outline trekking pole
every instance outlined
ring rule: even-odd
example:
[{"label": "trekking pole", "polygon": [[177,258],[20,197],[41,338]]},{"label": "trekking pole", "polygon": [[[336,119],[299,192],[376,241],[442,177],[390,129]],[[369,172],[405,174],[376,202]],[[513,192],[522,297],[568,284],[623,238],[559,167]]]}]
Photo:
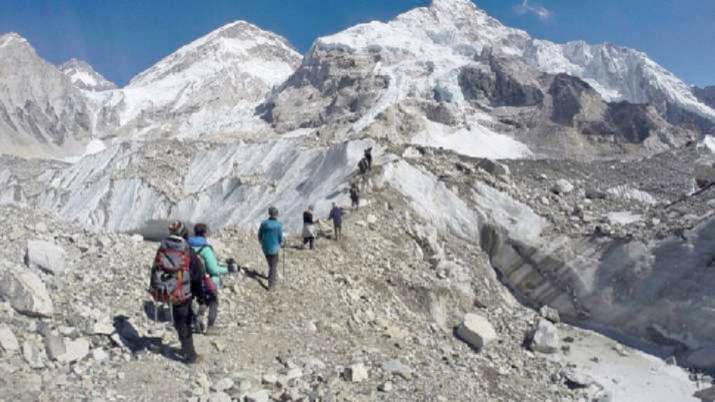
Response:
[{"label": "trekking pole", "polygon": [[283,247],[283,279],[287,284],[287,278],[285,273],[286,255],[286,249],[287,248]]}]

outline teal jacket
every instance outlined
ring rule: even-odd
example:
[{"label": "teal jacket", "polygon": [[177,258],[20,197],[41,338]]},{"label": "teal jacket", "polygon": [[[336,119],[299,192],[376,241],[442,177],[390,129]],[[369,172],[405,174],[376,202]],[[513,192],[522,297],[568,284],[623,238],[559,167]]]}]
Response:
[{"label": "teal jacket", "polygon": [[258,238],[262,246],[263,251],[265,255],[276,255],[279,253],[283,240],[283,228],[281,223],[277,219],[271,218],[264,221],[261,225],[258,232]]},{"label": "teal jacket", "polygon": [[216,285],[220,288],[221,284],[220,276],[224,275],[228,273],[228,267],[219,264],[213,249],[204,237],[190,237],[188,242],[195,252],[201,250],[200,254],[205,262],[207,271]]}]

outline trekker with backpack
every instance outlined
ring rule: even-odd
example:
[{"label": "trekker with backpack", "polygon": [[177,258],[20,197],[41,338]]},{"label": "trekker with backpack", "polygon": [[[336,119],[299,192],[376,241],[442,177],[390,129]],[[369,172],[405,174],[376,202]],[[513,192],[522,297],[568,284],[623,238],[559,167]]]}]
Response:
[{"label": "trekker with backpack", "polygon": [[271,206],[268,211],[269,217],[261,223],[258,233],[258,238],[267,261],[269,270],[268,275],[268,291],[273,289],[276,281],[280,250],[284,243],[283,234],[283,229],[282,225],[278,220],[279,213],[277,208]]},{"label": "trekker with backpack", "polygon": [[342,224],[342,208],[338,207],[336,203],[332,203],[332,208],[329,215],[328,219],[333,221],[335,240],[338,241],[342,236],[342,230],[341,232]]},{"label": "trekker with backpack", "polygon": [[[229,268],[219,264],[212,246],[207,242],[208,227],[206,224],[201,223],[194,225],[194,236],[189,238],[188,242],[192,250],[192,268],[195,274],[194,280],[195,288],[200,286],[202,294],[198,296],[200,306],[198,316],[200,320],[208,308],[208,320],[206,330],[207,334],[214,325],[217,318],[219,304],[218,289],[221,285],[220,276],[229,273]],[[198,326],[203,326],[200,321]]]},{"label": "trekker with backpack", "polygon": [[181,222],[175,222],[169,226],[170,235],[162,241],[155,257],[151,272],[150,286],[149,290],[156,302],[171,304],[174,325],[181,345],[181,354],[185,363],[192,364],[199,362],[202,358],[196,353],[193,341],[191,325],[193,320],[191,284],[191,250],[185,239],[188,235],[188,231]]},{"label": "trekker with backpack", "polygon": [[359,209],[360,199],[360,191],[356,182],[352,182],[349,191],[352,204],[352,208],[357,209]]},{"label": "trekker with backpack", "polygon": [[311,250],[313,250],[316,237],[315,225],[319,223],[319,220],[314,220],[313,211],[313,206],[309,206],[303,213],[303,249],[307,244]]}]

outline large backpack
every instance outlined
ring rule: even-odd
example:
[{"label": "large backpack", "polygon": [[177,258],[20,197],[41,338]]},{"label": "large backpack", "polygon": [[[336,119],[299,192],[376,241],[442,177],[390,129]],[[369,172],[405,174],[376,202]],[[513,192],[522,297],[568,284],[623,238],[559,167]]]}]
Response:
[{"label": "large backpack", "polygon": [[174,305],[181,304],[191,299],[191,284],[190,263],[191,259],[190,248],[184,239],[175,236],[171,236],[162,242],[160,247],[156,255],[151,275],[150,287],[150,291],[155,301]]},{"label": "large backpack", "polygon": [[207,298],[212,294],[214,294],[217,290],[216,284],[214,283],[209,274],[207,268],[206,263],[201,253],[205,248],[211,246],[204,246],[195,251],[193,248],[190,248],[190,260],[191,282],[191,289],[193,293],[198,299],[200,303],[205,303]]}]

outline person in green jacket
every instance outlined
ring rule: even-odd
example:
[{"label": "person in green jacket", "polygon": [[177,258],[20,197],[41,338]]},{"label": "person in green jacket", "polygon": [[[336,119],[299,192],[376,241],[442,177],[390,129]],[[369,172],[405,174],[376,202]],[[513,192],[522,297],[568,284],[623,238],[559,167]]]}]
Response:
[{"label": "person in green jacket", "polygon": [[206,330],[207,334],[214,325],[217,318],[219,304],[218,293],[218,289],[221,285],[221,281],[220,276],[229,273],[229,268],[218,263],[218,260],[212,247],[207,241],[208,227],[206,224],[200,223],[194,226],[194,236],[189,238],[188,242],[194,251],[203,259],[207,273],[215,284],[217,289],[216,292],[206,294],[205,300],[201,303],[198,314],[199,326],[203,327],[201,320],[208,307],[208,324]]}]

